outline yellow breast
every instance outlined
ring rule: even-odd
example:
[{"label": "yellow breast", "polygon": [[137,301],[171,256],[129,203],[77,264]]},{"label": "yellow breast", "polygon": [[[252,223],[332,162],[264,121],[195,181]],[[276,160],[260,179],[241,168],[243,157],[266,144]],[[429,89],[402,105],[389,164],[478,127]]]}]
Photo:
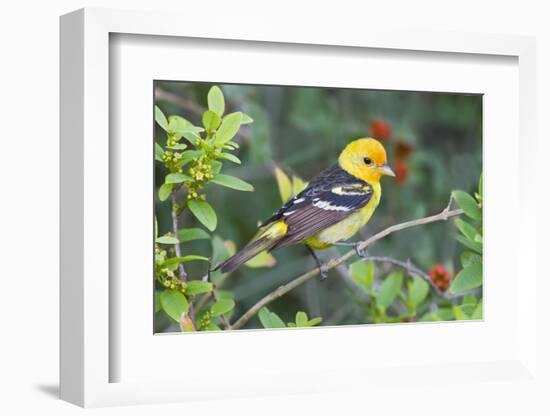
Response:
[{"label": "yellow breast", "polygon": [[352,214],[341,221],[304,240],[304,243],[315,249],[320,249],[327,248],[336,242],[347,240],[357,233],[358,230],[365,226],[373,214],[380,201],[381,193],[380,183],[376,183],[373,187],[373,196],[369,202],[360,210]]}]

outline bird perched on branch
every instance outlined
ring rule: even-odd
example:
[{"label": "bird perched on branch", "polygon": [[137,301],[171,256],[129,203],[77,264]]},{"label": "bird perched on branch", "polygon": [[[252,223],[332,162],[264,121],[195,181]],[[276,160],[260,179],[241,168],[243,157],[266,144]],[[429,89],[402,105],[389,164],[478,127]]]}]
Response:
[{"label": "bird perched on branch", "polygon": [[350,238],[369,221],[381,198],[381,189],[380,180],[383,175],[396,176],[387,163],[386,151],[380,142],[371,138],[360,138],[349,143],[340,154],[337,164],[323,171],[312,180],[305,189],[288,201],[268,219],[261,224],[255,237],[241,250],[215,268],[225,273],[232,271],[264,250],[270,251],[293,244],[304,243],[315,259],[323,277],[327,276],[314,250],[327,248],[333,245],[354,245],[358,255],[362,255],[356,243],[345,242]]}]

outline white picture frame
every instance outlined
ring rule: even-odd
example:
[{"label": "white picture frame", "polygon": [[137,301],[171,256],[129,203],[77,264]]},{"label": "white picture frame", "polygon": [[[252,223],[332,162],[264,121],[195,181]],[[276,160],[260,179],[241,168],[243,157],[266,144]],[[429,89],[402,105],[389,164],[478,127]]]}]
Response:
[{"label": "white picture frame", "polygon": [[[184,17],[176,14],[92,9],[83,9],[61,17],[61,371],[61,398],[81,406],[99,406],[277,394],[324,393],[351,389],[360,384],[369,384],[370,394],[384,394],[385,386],[398,378],[402,389],[414,389],[457,381],[462,389],[474,388],[483,389],[488,396],[500,399],[498,382],[518,391],[543,388],[543,376],[537,367],[536,354],[537,341],[536,302],[536,219],[535,215],[520,215],[536,203],[535,185],[525,174],[536,144],[535,118],[535,43],[533,38],[503,35],[386,31],[372,27],[367,33],[353,30],[329,34],[322,28],[310,27],[307,33],[291,28],[282,32],[277,24],[251,25],[219,22],[207,29],[189,19],[183,27],[180,23]],[[118,308],[109,277],[113,266],[110,260],[110,227],[114,228],[109,190],[116,162],[110,158],[110,95],[114,87],[110,75],[110,44],[114,34],[153,36],[188,39],[197,38],[241,42],[262,42],[277,43],[283,51],[286,45],[300,45],[306,49],[325,45],[335,51],[341,48],[358,52],[363,49],[435,53],[431,59],[450,54],[468,55],[473,62],[477,56],[505,56],[517,59],[519,96],[517,132],[518,168],[512,181],[521,185],[518,205],[511,208],[520,220],[516,227],[516,264],[522,267],[522,282],[514,293],[514,304],[513,348],[504,345],[493,361],[485,356],[457,362],[438,357],[435,363],[424,361],[366,366],[337,365],[314,372],[316,361],[312,361],[310,370],[297,366],[292,370],[261,369],[264,378],[247,378],[245,370],[229,388],[225,382],[211,382],[208,390],[196,388],[207,379],[182,380],[175,382],[160,376],[145,380],[125,381],[125,377],[113,377],[113,369],[121,356],[112,348],[114,311]],[[235,348],[248,342],[262,349],[261,339],[257,332],[209,334],[210,338],[224,335]],[[293,332],[299,343],[326,342],[320,338],[338,336],[330,328],[312,332]],[[434,327],[403,326],[388,339],[422,332],[435,337]],[[485,180],[487,198],[500,192],[496,181]],[[275,346],[285,335],[280,332],[268,335]],[[466,337],[481,329],[463,325]],[[161,338],[164,346],[178,341],[172,336]],[[131,345],[139,354],[143,345]],[[503,254],[495,249],[494,256]],[[519,274],[519,267],[511,273]]]}]

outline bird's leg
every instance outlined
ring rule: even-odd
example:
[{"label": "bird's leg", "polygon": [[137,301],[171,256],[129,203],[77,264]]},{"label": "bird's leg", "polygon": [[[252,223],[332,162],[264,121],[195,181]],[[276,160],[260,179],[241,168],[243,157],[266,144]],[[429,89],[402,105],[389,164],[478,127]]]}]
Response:
[{"label": "bird's leg", "polygon": [[360,247],[361,243],[362,242],[336,242],[332,245],[339,246],[353,246],[358,257],[363,258],[367,256],[368,254],[366,250],[366,249]]},{"label": "bird's leg", "polygon": [[309,245],[305,244],[306,247],[311,255],[314,259],[319,269],[320,274],[321,276],[321,280],[325,280],[328,276],[328,273],[325,266],[315,252]]}]

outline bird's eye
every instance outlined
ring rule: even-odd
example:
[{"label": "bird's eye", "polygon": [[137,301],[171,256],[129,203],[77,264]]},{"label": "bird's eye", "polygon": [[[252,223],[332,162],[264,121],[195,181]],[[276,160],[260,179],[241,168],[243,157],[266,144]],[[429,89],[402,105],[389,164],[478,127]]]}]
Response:
[{"label": "bird's eye", "polygon": [[367,165],[371,165],[372,163],[372,159],[368,158],[370,157],[365,157],[364,159],[364,163]]}]

